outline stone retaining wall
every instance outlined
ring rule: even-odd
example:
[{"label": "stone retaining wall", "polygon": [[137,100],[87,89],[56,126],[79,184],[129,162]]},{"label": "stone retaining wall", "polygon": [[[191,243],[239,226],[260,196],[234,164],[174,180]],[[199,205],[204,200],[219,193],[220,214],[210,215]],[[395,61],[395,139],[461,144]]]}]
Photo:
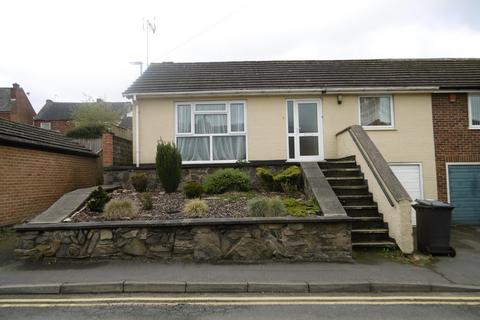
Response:
[{"label": "stone retaining wall", "polygon": [[[182,166],[182,182],[193,180],[194,181],[201,181],[208,175],[220,169],[223,169],[227,167],[233,168],[237,168],[247,173],[250,178],[252,189],[259,189],[262,183],[261,179],[256,174],[256,167],[265,167],[270,169],[274,172],[280,171],[292,165],[300,165],[295,163],[289,164],[284,163],[276,164],[270,164],[228,164],[228,166],[224,165],[186,165]],[[150,184],[149,188],[154,188],[158,186],[158,182],[154,165],[139,168],[129,167],[105,168],[104,173],[104,182],[108,184],[115,183],[120,183],[124,184],[129,182],[130,175],[135,172],[145,172],[149,178]]]},{"label": "stone retaining wall", "polygon": [[18,226],[17,230],[20,239],[16,255],[22,258],[113,258],[128,259],[134,257],[140,257],[164,260],[204,262],[225,262],[229,261],[244,262],[279,261],[351,261],[351,223],[349,218],[339,217],[334,219],[321,217],[315,218],[244,218],[237,221],[206,223],[207,219],[183,220],[156,223],[148,222],[128,225],[124,222],[107,223],[61,224],[46,227]]}]

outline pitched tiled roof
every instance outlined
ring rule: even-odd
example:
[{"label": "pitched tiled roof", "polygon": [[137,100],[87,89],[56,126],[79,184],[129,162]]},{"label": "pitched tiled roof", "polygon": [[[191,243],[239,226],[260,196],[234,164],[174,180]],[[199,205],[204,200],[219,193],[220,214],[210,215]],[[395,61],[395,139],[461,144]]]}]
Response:
[{"label": "pitched tiled roof", "polygon": [[0,145],[8,145],[33,148],[36,149],[54,151],[62,153],[74,154],[93,157],[96,157],[97,155],[69,138],[59,133],[49,130],[43,129],[29,125],[9,121],[0,119]]},{"label": "pitched tiled roof", "polygon": [[286,89],[384,87],[438,87],[442,89],[480,89],[480,59],[380,59],[378,60],[318,60],[296,61],[253,61],[219,62],[177,63],[168,62],[160,63],[152,63],[144,73],[126,90],[123,94],[210,91],[247,90]]},{"label": "pitched tiled roof", "polygon": [[0,112],[5,112],[10,111],[14,103],[15,102],[11,101],[11,88],[0,88]]},{"label": "pitched tiled roof", "polygon": [[132,117],[130,116],[124,116],[121,121],[118,125],[120,127],[128,129],[132,129]]},{"label": "pitched tiled roof", "polygon": [[[72,120],[74,111],[83,106],[91,103],[87,102],[86,103],[80,102],[58,102],[47,100],[45,104],[34,119],[39,120],[51,121],[58,120]],[[122,117],[131,110],[131,102],[105,102],[106,105],[119,112]]]}]

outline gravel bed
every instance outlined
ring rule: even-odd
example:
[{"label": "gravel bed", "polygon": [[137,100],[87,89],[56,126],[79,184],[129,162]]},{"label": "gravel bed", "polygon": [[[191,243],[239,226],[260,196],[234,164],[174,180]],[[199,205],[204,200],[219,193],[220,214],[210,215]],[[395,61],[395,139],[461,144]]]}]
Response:
[{"label": "gravel bed", "polygon": [[[138,214],[133,220],[160,220],[193,218],[187,214],[183,210],[185,203],[190,199],[186,199],[183,193],[179,192],[171,193],[167,193],[159,191],[150,192],[152,198],[153,206],[153,210],[144,210],[141,201],[141,194],[129,189],[119,189],[112,192],[110,195],[112,199],[130,199],[134,202],[138,210]],[[282,197],[292,197],[304,200],[305,198],[304,194],[300,193],[293,195],[288,195],[284,193],[257,191],[245,193],[227,193],[222,195],[206,196],[201,198],[207,202],[210,210],[202,217],[209,218],[233,218],[248,217],[247,202],[250,198],[260,196],[273,197],[277,196]],[[84,207],[83,209],[73,215],[68,221],[76,222],[95,221],[102,221],[106,220],[101,213],[93,212]],[[126,218],[123,220],[130,220]]]}]

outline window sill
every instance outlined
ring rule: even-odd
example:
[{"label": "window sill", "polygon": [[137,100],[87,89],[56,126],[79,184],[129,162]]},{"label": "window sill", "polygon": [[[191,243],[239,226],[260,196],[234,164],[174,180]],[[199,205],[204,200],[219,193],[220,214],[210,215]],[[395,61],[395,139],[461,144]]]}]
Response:
[{"label": "window sill", "polygon": [[469,126],[469,129],[472,130],[480,130],[480,126]]},{"label": "window sill", "polygon": [[362,126],[362,128],[366,131],[396,131],[398,130],[394,127],[370,127]]}]

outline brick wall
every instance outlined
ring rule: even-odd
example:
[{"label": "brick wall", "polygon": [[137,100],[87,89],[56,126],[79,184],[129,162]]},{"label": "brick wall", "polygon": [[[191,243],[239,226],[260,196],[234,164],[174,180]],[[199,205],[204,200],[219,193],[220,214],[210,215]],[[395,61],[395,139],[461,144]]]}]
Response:
[{"label": "brick wall", "polygon": [[40,120],[36,120],[35,119],[34,124],[36,127],[40,127],[40,123],[45,122],[50,122],[51,126],[51,130],[52,130],[63,133],[70,129],[74,127],[74,123],[72,121],[68,120],[60,120],[48,121]]},{"label": "brick wall", "polygon": [[65,193],[78,188],[93,186],[100,182],[102,169],[97,158],[86,157],[6,146],[0,146],[0,225],[6,225],[20,222],[25,219],[32,217],[46,209]]},{"label": "brick wall", "polygon": [[10,122],[10,116],[9,112],[0,112],[0,119],[9,120]]},{"label": "brick wall", "polygon": [[113,165],[118,166],[132,165],[133,161],[132,141],[130,140],[124,139],[115,135],[113,137]]},{"label": "brick wall", "polygon": [[468,116],[468,94],[456,94],[456,102],[449,102],[448,94],[441,94],[432,94],[432,105],[434,136],[437,178],[438,198],[443,201],[447,201],[447,189],[446,162],[480,162],[480,130],[472,130],[468,128],[469,123]]},{"label": "brick wall", "polygon": [[102,134],[102,149],[103,165],[104,167],[117,166],[132,165],[132,141],[119,137],[109,132]]}]

